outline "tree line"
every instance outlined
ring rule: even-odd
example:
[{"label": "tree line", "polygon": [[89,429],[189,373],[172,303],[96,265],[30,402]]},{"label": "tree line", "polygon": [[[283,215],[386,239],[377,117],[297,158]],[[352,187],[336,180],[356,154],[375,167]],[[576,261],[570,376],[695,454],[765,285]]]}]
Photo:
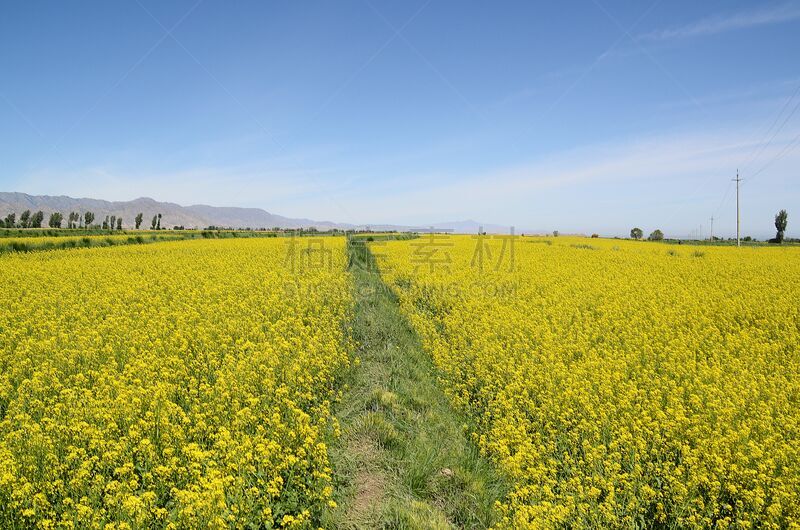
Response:
[{"label": "tree line", "polygon": [[[641,240],[644,235],[643,229],[636,227],[630,230],[630,239]],[[664,234],[660,229],[656,229],[649,235],[647,239],[653,241],[660,241],[664,239]]]},{"label": "tree line", "polygon": [[[788,222],[788,214],[785,209],[781,209],[775,216],[774,222],[776,230],[776,237],[769,240],[768,243],[783,243],[785,239],[785,233]],[[642,228],[634,227],[630,232],[630,238],[636,240],[641,240],[644,235]],[[653,241],[659,241],[664,239],[664,235],[662,231],[657,229],[651,233],[647,239]],[[749,235],[741,239],[747,241],[753,240]],[[718,240],[720,239],[714,235],[714,240]]]},{"label": "tree line", "polygon": [[[95,224],[96,214],[90,211],[83,213],[72,211],[66,218],[66,229],[73,229],[83,228],[87,229],[122,230],[123,220],[121,216],[107,215],[101,223]],[[29,210],[25,210],[20,215],[18,220],[15,212],[10,213],[0,220],[0,228],[41,228],[46,215],[40,210],[33,213]],[[51,228],[61,228],[65,220],[64,215],[60,212],[54,212],[49,215],[47,226]],[[151,229],[160,231],[162,214],[159,213],[153,216],[151,223]],[[139,212],[135,217],[134,221],[135,229],[139,230],[143,222],[143,213]]]}]

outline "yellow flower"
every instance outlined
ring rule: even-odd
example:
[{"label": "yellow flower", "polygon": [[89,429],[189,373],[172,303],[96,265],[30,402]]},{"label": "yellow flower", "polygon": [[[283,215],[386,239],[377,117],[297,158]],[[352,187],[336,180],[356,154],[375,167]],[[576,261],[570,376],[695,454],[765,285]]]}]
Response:
[{"label": "yellow flower", "polygon": [[711,526],[785,528],[800,525],[800,409],[795,405],[800,386],[800,281],[800,248],[704,247],[699,253],[686,246],[673,256],[663,244],[576,238],[518,237],[514,242],[514,264],[503,239],[487,238],[483,263],[476,259],[477,238],[452,235],[438,255],[449,255],[449,266],[420,264],[419,241],[389,241],[376,250],[384,256],[380,274],[399,297],[401,308],[417,330],[440,372],[443,387],[454,406],[472,419],[466,430],[512,482],[512,492],[498,509],[505,528],[627,528],[639,525],[643,517],[664,527],[707,528]]},{"label": "yellow flower", "polygon": [[[347,328],[352,306],[344,238],[325,238],[325,247],[331,251],[331,267],[288,267],[284,238],[260,238],[188,241],[0,256],[0,305],[0,496],[0,527],[19,526],[21,518],[41,527],[75,520],[80,528],[125,527],[226,528],[233,512],[237,527],[279,526],[272,513],[278,512],[304,524],[321,514],[331,497],[331,483],[326,445],[335,393],[335,375],[350,364]],[[286,285],[298,287],[287,295]]]}]

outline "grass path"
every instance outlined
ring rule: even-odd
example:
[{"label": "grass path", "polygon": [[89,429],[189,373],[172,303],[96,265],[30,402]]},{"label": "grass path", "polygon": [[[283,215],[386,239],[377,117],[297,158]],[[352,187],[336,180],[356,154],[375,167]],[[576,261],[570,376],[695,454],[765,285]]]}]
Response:
[{"label": "grass path", "polygon": [[505,493],[504,483],[465,435],[463,418],[453,411],[437,384],[431,359],[423,350],[416,334],[401,314],[395,297],[382,282],[379,274],[367,265],[371,257],[363,242],[356,241],[349,246],[357,299],[354,326],[360,364],[348,374],[343,398],[338,407],[337,415],[343,434],[330,450],[337,484],[335,494],[338,507],[327,515],[326,527],[347,529],[376,528],[390,529],[487,528],[495,521],[494,503]]}]

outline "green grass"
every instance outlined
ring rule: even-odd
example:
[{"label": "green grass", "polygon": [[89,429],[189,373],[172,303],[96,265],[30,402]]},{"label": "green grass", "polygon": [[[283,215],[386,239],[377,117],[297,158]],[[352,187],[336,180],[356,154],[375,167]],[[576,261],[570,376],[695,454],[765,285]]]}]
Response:
[{"label": "green grass", "polygon": [[16,240],[4,240],[0,237],[0,254],[7,253],[18,253],[79,248],[114,246],[162,241],[173,241],[187,239],[187,236],[167,234],[163,235],[152,235],[146,239],[141,236],[130,236],[126,238],[96,237],[67,238],[57,241],[33,238],[29,238],[24,241]]},{"label": "green grass", "polygon": [[[102,247],[204,238],[205,239],[234,238],[269,237],[278,237],[275,232],[260,231],[230,230],[164,230],[156,231],[146,230],[138,231],[62,229],[49,229],[43,232],[36,229],[15,229],[15,232],[21,232],[26,235],[19,236],[15,233],[9,237],[0,236],[0,254],[11,252],[31,252],[77,248]],[[13,233],[7,229],[5,233]]]},{"label": "green grass", "polygon": [[41,237],[70,237],[88,235],[117,235],[130,233],[133,231],[125,230],[95,229],[77,228],[73,229],[59,228],[0,228],[0,238]]},{"label": "green grass", "polygon": [[357,355],[361,363],[345,376],[345,391],[336,409],[343,435],[330,448],[336,483],[335,496],[338,507],[325,515],[325,527],[338,528],[428,529],[445,528],[488,528],[495,520],[494,503],[505,495],[506,488],[502,479],[468,439],[465,419],[453,411],[436,382],[436,371],[413,329],[401,314],[395,297],[382,282],[379,274],[375,272],[370,254],[361,237],[349,245],[356,300],[353,331],[359,346]]},{"label": "green grass", "polygon": [[[146,227],[140,230],[128,229],[121,230],[113,229],[90,228],[0,228],[0,241],[4,238],[70,237],[81,236],[106,236],[129,235],[133,236],[140,235],[147,236],[152,234],[165,235],[163,234],[179,235],[190,237],[197,237],[202,234],[211,237],[277,237],[280,233],[271,231],[261,230],[207,229],[200,230],[194,229],[168,229],[152,230]],[[310,232],[302,232],[303,236]]]}]

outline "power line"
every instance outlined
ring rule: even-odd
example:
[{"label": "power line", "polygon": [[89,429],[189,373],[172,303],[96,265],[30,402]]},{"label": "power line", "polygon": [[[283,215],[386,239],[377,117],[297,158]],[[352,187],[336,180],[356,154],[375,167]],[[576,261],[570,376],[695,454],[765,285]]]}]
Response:
[{"label": "power line", "polygon": [[[800,99],[776,129],[775,128],[785,111],[789,107],[800,92],[800,83],[792,94],[786,100],[770,126],[766,129],[764,139],[758,143],[752,155],[742,164],[745,168],[756,161],[794,115],[800,107]],[[733,182],[736,182],[737,212],[737,246],[740,245],[740,215],[739,192],[741,180],[737,169],[737,177],[730,182],[717,208],[711,218],[711,237],[713,241],[713,222],[727,202],[728,196]],[[773,163],[784,156],[800,142],[800,134],[797,135],[785,148],[755,172],[748,178],[748,182],[760,174]]]},{"label": "power line", "polygon": [[[753,154],[747,161],[743,163],[741,167],[746,170],[750,164],[754,162],[766,148],[794,114],[800,106],[800,100],[798,103],[784,120],[778,128],[766,142],[763,140],[759,143],[759,147],[755,150]],[[765,139],[778,122],[781,116],[794,99],[800,92],[800,84],[797,88],[786,101],[770,126],[765,133]]]},{"label": "power line", "polygon": [[[765,132],[764,140],[758,144],[758,146],[749,158],[743,165],[745,168],[757,160],[778,134],[794,115],[800,107],[800,99],[776,129],[775,128],[784,112],[797,96],[800,92],[800,85],[798,85],[792,95],[787,99],[775,118]],[[714,216],[717,216],[727,202],[732,183],[736,181],[737,223],[737,246],[740,246],[740,184],[742,180],[737,169],[737,176],[729,184],[720,203],[711,219],[712,223],[712,241],[713,239],[713,222]],[[785,146],[783,150],[764,164],[748,178],[748,183],[758,176],[771,165],[778,160],[782,158],[798,145],[800,141],[800,133],[790,143]]]},{"label": "power line", "polygon": [[780,159],[797,146],[800,139],[800,132],[795,138],[785,146],[783,150],[770,160],[764,164],[761,168],[752,175],[749,179],[751,181],[760,174],[772,164]]},{"label": "power line", "polygon": [[731,188],[732,186],[732,181],[729,183],[723,196],[723,198],[716,210],[714,212],[714,216],[718,215],[720,211],[726,202],[727,199]]},{"label": "power line", "polygon": [[[742,166],[745,168],[756,161],[794,115],[800,107],[800,99],[776,129],[775,128],[784,112],[789,107],[800,92],[800,83],[797,87],[794,91],[786,100],[769,127],[766,129],[764,139],[757,144],[753,153]],[[785,155],[789,151],[800,138],[800,134],[787,147],[753,174],[753,177],[759,174],[770,165]],[[714,215],[718,214],[727,201],[728,194],[730,190],[731,182],[729,185],[718,208],[714,211]],[[694,197],[702,186],[702,182],[693,192],[689,197]],[[737,205],[738,201],[739,182],[737,182]],[[737,215],[737,227],[738,225],[738,213]],[[750,176],[747,181],[752,180]]]}]

